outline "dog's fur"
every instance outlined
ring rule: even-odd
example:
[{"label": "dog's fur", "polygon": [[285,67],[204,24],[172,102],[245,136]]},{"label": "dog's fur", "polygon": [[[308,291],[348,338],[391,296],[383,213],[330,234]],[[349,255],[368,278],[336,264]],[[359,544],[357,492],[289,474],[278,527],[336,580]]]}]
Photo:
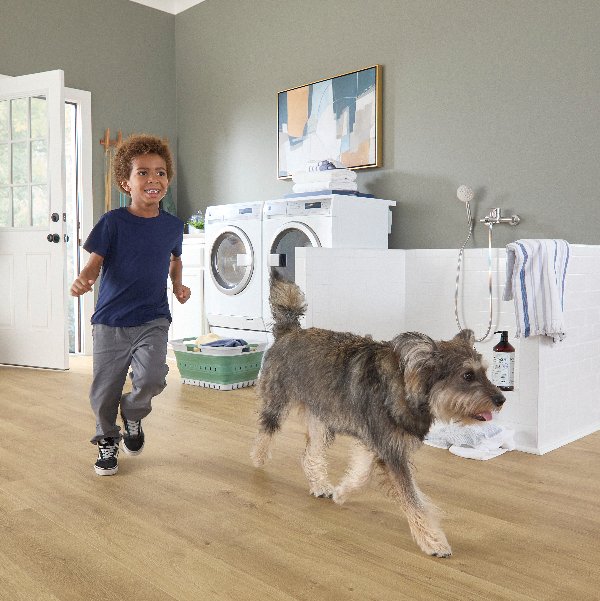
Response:
[{"label": "dog's fur", "polygon": [[[435,341],[426,335],[414,332],[400,334],[389,342],[377,342],[365,337],[315,328],[301,329],[298,318],[305,312],[304,296],[295,284],[277,279],[272,279],[270,299],[274,322],[274,343],[265,354],[258,385],[258,393],[263,402],[259,418],[259,430],[252,453],[253,464],[260,468],[268,458],[270,442],[293,406],[303,408],[307,426],[307,443],[302,462],[313,496],[332,497],[336,503],[343,503],[350,493],[367,483],[375,465],[379,465],[389,480],[393,494],[406,513],[413,537],[423,552],[440,557],[450,556],[451,549],[436,517],[436,509],[419,490],[412,476],[411,456],[420,446],[434,419],[469,424],[491,418],[491,413],[498,410],[506,400],[500,390],[489,381],[481,357],[473,348],[474,338],[472,330],[464,330],[449,341]],[[346,474],[337,488],[328,481],[325,451],[337,433],[352,436],[356,442]]]}]

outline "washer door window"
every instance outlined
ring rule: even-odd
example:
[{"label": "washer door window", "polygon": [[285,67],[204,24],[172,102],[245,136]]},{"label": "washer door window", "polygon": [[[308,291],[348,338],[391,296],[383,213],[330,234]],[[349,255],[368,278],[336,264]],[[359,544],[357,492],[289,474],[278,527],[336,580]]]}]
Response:
[{"label": "washer door window", "polygon": [[270,253],[268,259],[271,272],[276,272],[283,280],[295,282],[295,249],[299,247],[317,247],[321,246],[320,242],[314,231],[304,224],[294,222],[290,222],[283,227],[276,235],[271,246]]},{"label": "washer door window", "polygon": [[219,234],[212,245],[210,259],[210,267],[212,279],[219,290],[224,293],[230,295],[239,294],[248,284],[252,275],[254,266],[254,259],[252,245],[244,232],[236,227],[230,227]]}]

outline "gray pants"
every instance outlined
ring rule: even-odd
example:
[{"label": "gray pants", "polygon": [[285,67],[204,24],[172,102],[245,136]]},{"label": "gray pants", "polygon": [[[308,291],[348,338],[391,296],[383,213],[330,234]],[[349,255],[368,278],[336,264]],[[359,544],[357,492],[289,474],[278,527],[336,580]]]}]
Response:
[{"label": "gray pants", "polygon": [[[139,326],[131,327],[116,327],[97,324],[93,325],[93,379],[90,391],[91,406],[96,418],[96,434],[91,440],[93,444],[105,437],[121,438],[120,428],[116,423],[120,406],[121,412],[127,419],[137,421],[146,417],[151,411],[151,399],[162,391],[166,386],[165,378],[169,370],[165,362],[170,322],[165,318],[160,318]],[[131,370],[132,392],[123,395],[123,389],[130,366]]]}]

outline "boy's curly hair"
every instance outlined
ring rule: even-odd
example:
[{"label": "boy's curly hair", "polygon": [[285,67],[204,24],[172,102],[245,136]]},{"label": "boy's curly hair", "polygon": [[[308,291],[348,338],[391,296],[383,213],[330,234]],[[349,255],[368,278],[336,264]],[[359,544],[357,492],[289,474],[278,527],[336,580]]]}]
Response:
[{"label": "boy's curly hair", "polygon": [[133,160],[140,155],[151,154],[158,155],[165,160],[168,181],[171,182],[174,175],[174,168],[171,153],[167,143],[163,140],[155,136],[144,134],[130,135],[118,148],[115,154],[113,171],[115,180],[118,187],[123,193],[129,195],[128,191],[124,189],[122,183],[130,178],[133,165]]}]

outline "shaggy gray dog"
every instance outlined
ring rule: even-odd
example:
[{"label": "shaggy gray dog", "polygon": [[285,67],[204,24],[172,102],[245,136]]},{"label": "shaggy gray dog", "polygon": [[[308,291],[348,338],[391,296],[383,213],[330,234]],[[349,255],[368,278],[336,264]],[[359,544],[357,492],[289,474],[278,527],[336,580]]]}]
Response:
[{"label": "shaggy gray dog", "polygon": [[[437,519],[436,509],[417,487],[412,474],[411,456],[420,446],[434,419],[468,424],[489,420],[505,401],[503,394],[488,380],[481,356],[474,349],[474,336],[472,330],[464,330],[449,341],[435,341],[426,335],[414,332],[400,334],[389,342],[377,342],[367,337],[315,328],[301,329],[298,319],[305,311],[304,296],[294,283],[274,279],[271,283],[270,301],[274,320],[274,343],[265,354],[258,385],[258,393],[262,400],[259,418],[259,430],[252,453],[253,465],[261,467],[268,457],[271,440],[294,406],[304,411],[307,427],[307,443],[302,462],[313,496],[332,497],[336,503],[343,503],[350,492],[364,486],[369,479],[375,465],[380,466],[390,483],[393,496],[399,501],[407,516],[413,538],[424,552],[439,557],[450,556],[451,549]],[[325,451],[337,433],[353,437],[355,442],[349,467],[337,488],[328,481]]]}]

